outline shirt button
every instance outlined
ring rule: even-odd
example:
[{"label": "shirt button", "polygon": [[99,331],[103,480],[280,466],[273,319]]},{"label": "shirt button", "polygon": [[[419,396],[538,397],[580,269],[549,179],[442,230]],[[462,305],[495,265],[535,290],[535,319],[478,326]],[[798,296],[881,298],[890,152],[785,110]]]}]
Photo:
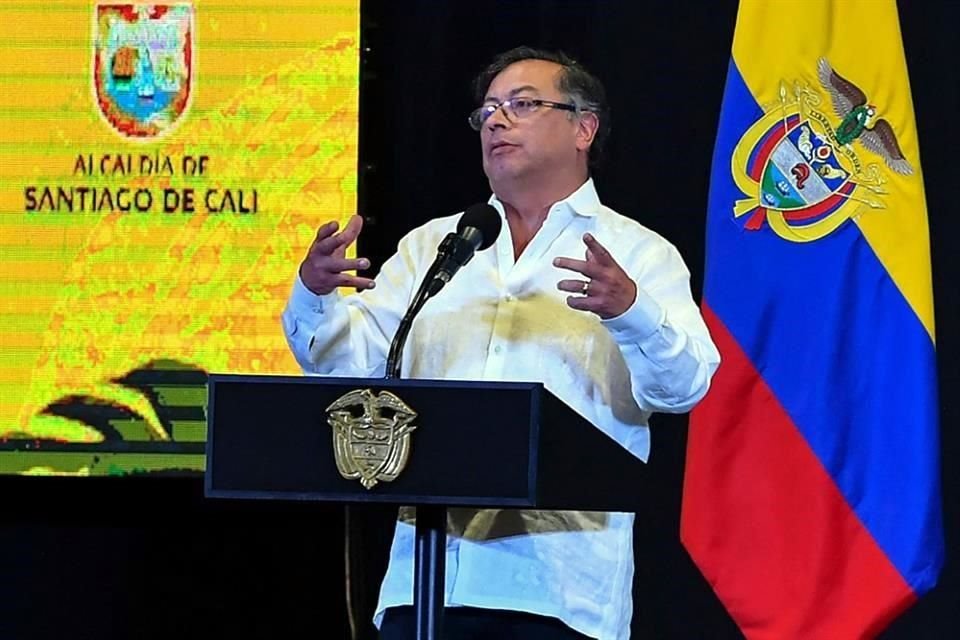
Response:
[{"label": "shirt button", "polygon": [[505,301],[507,302],[511,302],[515,300],[514,296],[513,296],[510,294],[506,294],[504,298]]},{"label": "shirt button", "polygon": [[494,353],[499,354],[501,353],[502,349],[503,348],[499,345],[498,345],[494,347]]}]

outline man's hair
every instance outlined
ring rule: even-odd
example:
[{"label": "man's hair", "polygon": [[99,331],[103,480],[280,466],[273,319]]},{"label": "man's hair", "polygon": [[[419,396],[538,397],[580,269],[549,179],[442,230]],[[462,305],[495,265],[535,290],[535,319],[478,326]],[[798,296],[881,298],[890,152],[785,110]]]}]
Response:
[{"label": "man's hair", "polygon": [[579,109],[595,113],[598,119],[598,127],[588,157],[590,167],[596,168],[602,156],[603,147],[610,132],[610,111],[603,84],[583,66],[561,51],[550,51],[524,46],[520,46],[500,54],[475,78],[474,85],[475,99],[478,104],[483,102],[490,85],[495,77],[510,65],[525,60],[542,60],[558,64],[562,67],[557,86]]}]

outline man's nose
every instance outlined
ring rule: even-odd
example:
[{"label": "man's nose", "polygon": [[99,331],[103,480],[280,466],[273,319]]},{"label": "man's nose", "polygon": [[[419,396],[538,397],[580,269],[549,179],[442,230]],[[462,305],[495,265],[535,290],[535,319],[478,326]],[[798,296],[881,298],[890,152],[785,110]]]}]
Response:
[{"label": "man's nose", "polygon": [[506,112],[506,109],[501,105],[489,116],[485,122],[485,126],[491,131],[499,127],[504,128],[512,126],[512,122]]}]

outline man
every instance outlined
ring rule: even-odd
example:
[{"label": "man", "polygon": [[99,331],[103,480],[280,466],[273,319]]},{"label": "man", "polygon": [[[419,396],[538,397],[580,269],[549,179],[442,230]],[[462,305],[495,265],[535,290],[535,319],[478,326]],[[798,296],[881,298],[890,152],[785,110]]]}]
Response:
[{"label": "man", "polygon": [[[479,133],[483,165],[493,193],[490,201],[506,223],[493,248],[479,252],[423,310],[411,329],[403,362],[404,377],[538,381],[643,461],[649,453],[648,419],[653,411],[686,412],[705,394],[720,359],[689,292],[689,273],[675,248],[655,233],[601,205],[589,174],[590,159],[609,129],[603,87],[587,70],[563,55],[520,47],[500,55],[476,80],[478,107],[469,120]],[[632,534],[633,514],[453,509],[448,521],[445,638],[622,638],[629,636],[633,566]],[[345,259],[345,248],[358,237],[362,220],[355,215],[340,234],[334,222],[323,226],[302,265],[282,322],[292,350],[307,373],[358,376],[382,376],[389,344],[444,235],[455,229],[459,215],[435,219],[408,234],[374,280],[345,273],[369,267],[367,259]],[[412,637],[413,526],[400,514],[377,614],[384,640]],[[361,293],[341,297],[336,287],[356,287]]]}]

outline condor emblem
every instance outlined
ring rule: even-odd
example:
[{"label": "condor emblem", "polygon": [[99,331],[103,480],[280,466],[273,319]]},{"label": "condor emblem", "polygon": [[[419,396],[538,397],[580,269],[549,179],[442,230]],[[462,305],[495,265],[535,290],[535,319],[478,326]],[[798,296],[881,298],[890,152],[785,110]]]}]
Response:
[{"label": "condor emblem", "polygon": [[[837,73],[826,59],[819,58],[816,75],[822,92],[796,81],[791,90],[781,81],[779,103],[773,105],[741,138],[732,154],[731,169],[736,186],[749,198],[738,200],[734,206],[734,217],[747,216],[743,228],[752,231],[760,230],[766,222],[779,237],[796,242],[807,242],[824,237],[866,208],[883,210],[887,170],[903,176],[911,176],[914,170],[902,153],[893,129],[887,120],[878,117],[878,108],[868,103],[866,94],[854,84]],[[834,114],[842,120],[834,123],[817,109],[824,101],[824,96],[832,103]],[[874,161],[865,163],[858,154],[863,149],[883,160],[886,168]]]},{"label": "condor emblem", "polygon": [[328,422],[333,429],[333,440],[336,463],[340,474],[347,479],[358,479],[366,489],[370,489],[380,481],[392,481],[402,472],[406,465],[410,449],[410,434],[416,428],[412,423],[418,414],[395,395],[387,391],[381,391],[377,396],[369,389],[351,391],[339,398],[327,408]]},{"label": "condor emblem", "polygon": [[95,7],[93,78],[95,97],[100,112],[112,128],[123,136],[134,139],[149,139],[164,134],[184,115],[190,100],[194,66],[193,10],[190,4],[133,4],[100,4]]}]

